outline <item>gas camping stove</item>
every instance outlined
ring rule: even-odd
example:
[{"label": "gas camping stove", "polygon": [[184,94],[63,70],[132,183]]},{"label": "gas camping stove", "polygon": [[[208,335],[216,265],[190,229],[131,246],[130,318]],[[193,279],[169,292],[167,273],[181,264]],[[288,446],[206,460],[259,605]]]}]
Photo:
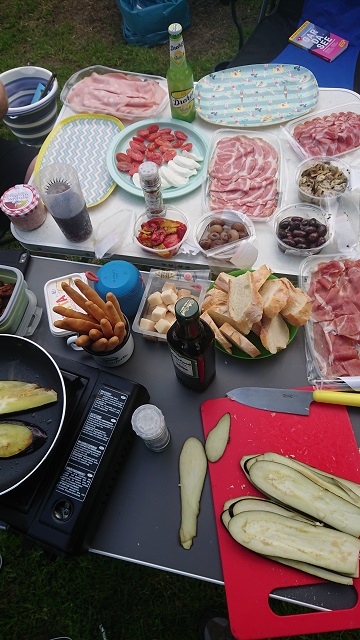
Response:
[{"label": "gas camping stove", "polygon": [[61,371],[66,387],[66,412],[64,422],[57,441],[47,458],[31,476],[16,488],[0,496],[0,519],[8,529],[24,534],[28,539],[38,542],[47,549],[59,555],[73,555],[87,549],[115,481],[125,461],[135,436],[131,427],[131,416],[135,409],[149,400],[149,394],[142,385],[63,357],[53,356]]}]

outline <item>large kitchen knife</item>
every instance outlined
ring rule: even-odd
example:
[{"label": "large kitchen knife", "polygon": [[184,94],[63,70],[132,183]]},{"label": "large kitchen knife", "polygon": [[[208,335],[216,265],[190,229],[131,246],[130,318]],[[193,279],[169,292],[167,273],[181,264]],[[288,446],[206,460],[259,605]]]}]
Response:
[{"label": "large kitchen knife", "polygon": [[343,392],[323,390],[308,391],[304,390],[283,389],[252,387],[241,387],[230,391],[225,394],[230,398],[240,403],[255,408],[274,412],[287,413],[301,415],[309,415],[311,401],[317,402],[360,407],[360,393]]}]

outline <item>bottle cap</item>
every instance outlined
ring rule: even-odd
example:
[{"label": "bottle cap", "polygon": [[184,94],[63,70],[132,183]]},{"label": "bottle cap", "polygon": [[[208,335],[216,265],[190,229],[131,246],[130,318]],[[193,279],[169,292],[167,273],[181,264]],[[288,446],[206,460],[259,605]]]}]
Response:
[{"label": "bottle cap", "polygon": [[138,172],[140,181],[144,180],[147,183],[154,180],[158,178],[158,166],[155,162],[147,161],[143,162],[139,165]]},{"label": "bottle cap", "polygon": [[181,24],[177,23],[171,23],[168,28],[168,32],[169,34],[174,36],[179,35],[182,33],[182,28]]},{"label": "bottle cap", "polygon": [[175,305],[175,314],[178,321],[183,323],[185,322],[192,321],[200,315],[198,302],[194,298],[188,297],[184,297],[177,301]]}]

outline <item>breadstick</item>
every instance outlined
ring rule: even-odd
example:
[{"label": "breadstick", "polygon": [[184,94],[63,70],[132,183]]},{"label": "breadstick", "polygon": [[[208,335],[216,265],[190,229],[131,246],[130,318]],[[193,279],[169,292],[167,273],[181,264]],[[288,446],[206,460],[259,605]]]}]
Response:
[{"label": "breadstick", "polygon": [[72,288],[68,283],[62,281],[61,286],[64,291],[68,296],[71,299],[81,308],[85,311],[87,312],[87,310],[85,306],[86,300],[86,298],[85,298]]},{"label": "breadstick", "polygon": [[100,322],[102,332],[107,339],[111,338],[114,334],[113,329],[110,322],[107,318],[102,318]]},{"label": "breadstick", "polygon": [[97,305],[103,310],[104,314],[106,314],[106,310],[105,303],[102,299],[94,290],[91,286],[85,283],[79,279],[75,279],[74,282],[80,291],[88,300],[93,302]]},{"label": "breadstick", "polygon": [[104,336],[101,330],[95,329],[91,329],[89,332],[89,336],[91,340],[92,341],[94,342],[104,337]]},{"label": "breadstick", "polygon": [[98,324],[94,316],[80,312],[78,312],[73,309],[65,307],[61,305],[57,305],[52,308],[54,312],[62,316],[69,318],[74,318],[86,320],[93,322],[94,324]]},{"label": "breadstick", "polygon": [[104,337],[103,337],[98,340],[92,343],[91,348],[93,351],[98,352],[102,352],[106,350],[107,346],[107,339]]},{"label": "breadstick", "polygon": [[75,342],[77,346],[82,347],[88,347],[92,344],[92,340],[91,339],[88,335],[84,334],[82,335],[80,335]]},{"label": "breadstick", "polygon": [[126,334],[126,328],[124,323],[120,321],[120,322],[117,323],[114,328],[114,335],[118,337],[119,339],[119,343],[121,344],[125,338]]},{"label": "breadstick", "polygon": [[117,336],[112,336],[109,340],[108,338],[107,344],[106,351],[110,351],[117,347],[120,344],[119,339]]},{"label": "breadstick", "polygon": [[118,300],[113,292],[108,292],[106,295],[106,300],[112,302],[119,316],[120,320],[124,322],[125,324],[124,316],[121,310],[121,308]]},{"label": "breadstick", "polygon": [[86,307],[89,313],[96,318],[99,323],[104,317],[104,312],[98,305],[93,302],[88,300],[85,304]]},{"label": "breadstick", "polygon": [[101,326],[88,321],[74,318],[63,318],[65,319],[55,321],[53,326],[67,330],[73,331],[82,334],[88,334],[91,329],[101,329]]},{"label": "breadstick", "polygon": [[107,316],[112,326],[114,327],[121,319],[112,301],[107,301],[105,304],[107,312]]}]

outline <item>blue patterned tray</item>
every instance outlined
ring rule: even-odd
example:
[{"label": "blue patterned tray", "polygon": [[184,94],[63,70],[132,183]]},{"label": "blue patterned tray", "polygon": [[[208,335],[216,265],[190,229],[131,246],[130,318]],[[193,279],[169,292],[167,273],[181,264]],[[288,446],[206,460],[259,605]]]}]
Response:
[{"label": "blue patterned tray", "polygon": [[98,204],[108,197],[116,185],[107,168],[106,155],[108,147],[114,138],[124,127],[120,120],[111,116],[96,114],[82,114],[68,117],[56,125],[43,144],[39,153],[35,167],[35,174],[44,165],[56,162],[63,162],[73,165],[77,171],[87,206],[90,207]]},{"label": "blue patterned tray", "polygon": [[202,78],[196,85],[196,109],[199,116],[210,123],[217,125],[236,127],[249,127],[264,126],[282,123],[301,116],[312,110],[318,102],[318,85],[315,77],[311,71],[302,66],[287,64],[272,64],[265,64],[249,65],[231,69],[227,69],[210,74]]}]

